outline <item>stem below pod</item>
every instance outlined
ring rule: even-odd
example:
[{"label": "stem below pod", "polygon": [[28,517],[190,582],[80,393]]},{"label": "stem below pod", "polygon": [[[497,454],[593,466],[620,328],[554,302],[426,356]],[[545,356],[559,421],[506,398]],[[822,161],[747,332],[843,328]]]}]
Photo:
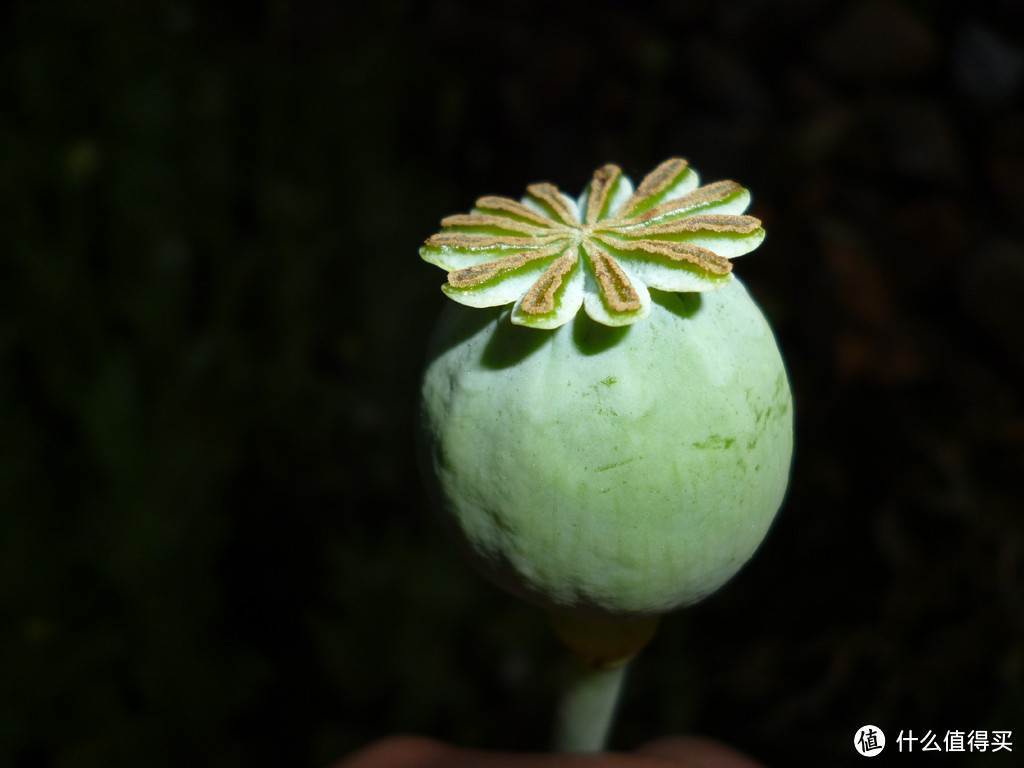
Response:
[{"label": "stem below pod", "polygon": [[557,716],[554,745],[558,752],[597,752],[603,750],[607,741],[619,696],[628,666],[628,662],[609,668],[596,668],[582,662],[576,658],[570,658],[571,668],[564,686]]},{"label": "stem below pod", "polygon": [[629,662],[653,636],[659,623],[656,616],[634,618],[592,619],[552,612],[551,617],[554,630],[563,643],[571,652],[571,668],[565,682],[556,722],[555,747],[560,752],[588,752],[601,751],[606,743]]}]

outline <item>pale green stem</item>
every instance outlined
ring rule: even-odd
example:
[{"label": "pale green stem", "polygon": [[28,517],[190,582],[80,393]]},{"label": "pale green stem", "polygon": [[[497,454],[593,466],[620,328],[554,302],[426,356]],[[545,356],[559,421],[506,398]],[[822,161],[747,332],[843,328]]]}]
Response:
[{"label": "pale green stem", "polygon": [[628,664],[624,663],[611,668],[593,668],[573,658],[571,671],[564,686],[557,716],[554,748],[560,752],[597,752],[603,750],[607,741]]}]

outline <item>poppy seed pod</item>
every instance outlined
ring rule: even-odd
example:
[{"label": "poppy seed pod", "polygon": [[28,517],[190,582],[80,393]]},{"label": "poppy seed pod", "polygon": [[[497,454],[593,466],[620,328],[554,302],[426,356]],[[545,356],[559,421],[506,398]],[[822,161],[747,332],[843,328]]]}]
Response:
[{"label": "poppy seed pod", "polygon": [[692,169],[678,158],[662,164],[635,188],[616,166],[603,166],[578,201],[547,184],[532,185],[523,201],[485,196],[469,214],[448,217],[420,252],[424,259],[450,270],[445,291],[452,299],[436,327],[421,390],[421,442],[424,469],[447,528],[474,567],[499,586],[561,617],[627,625],[703,599],[728,581],[755,553],[778,511],[787,486],[793,443],[793,407],[786,372],[771,328],[743,284],[732,276],[730,259],[756,247],[765,236],[758,220],[744,214],[750,194],[732,181],[700,186]]},{"label": "poppy seed pod", "polygon": [[436,332],[435,349],[423,383],[423,431],[428,467],[447,526],[477,569],[502,587],[551,611],[622,617],[658,614],[698,601],[725,583],[752,556],[771,524],[786,490],[792,446],[792,406],[785,372],[771,329],[741,283],[737,281],[711,294],[658,295],[646,320],[621,330],[604,327],[582,315],[556,330],[543,333],[510,325],[507,311],[484,314],[456,306],[448,307]]}]

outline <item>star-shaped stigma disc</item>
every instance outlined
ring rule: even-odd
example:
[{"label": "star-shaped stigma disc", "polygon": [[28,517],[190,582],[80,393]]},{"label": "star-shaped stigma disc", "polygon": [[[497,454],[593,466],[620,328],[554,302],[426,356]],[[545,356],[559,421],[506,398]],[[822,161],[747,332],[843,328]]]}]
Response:
[{"label": "star-shaped stigma disc", "polygon": [[541,329],[554,329],[568,322],[583,305],[590,318],[609,326],[629,325],[646,317],[650,310],[650,288],[675,292],[713,291],[731,281],[732,259],[756,248],[765,237],[759,219],[743,214],[750,202],[749,192],[737,183],[726,180],[699,187],[698,174],[681,158],[667,160],[644,178],[636,189],[616,164],[599,167],[580,199],[574,200],[549,183],[531,184],[521,201],[495,196],[480,197],[470,213],[448,216],[441,221],[442,231],[429,238],[419,252],[424,260],[449,271],[444,292],[455,301],[475,308],[514,303],[511,322]]}]

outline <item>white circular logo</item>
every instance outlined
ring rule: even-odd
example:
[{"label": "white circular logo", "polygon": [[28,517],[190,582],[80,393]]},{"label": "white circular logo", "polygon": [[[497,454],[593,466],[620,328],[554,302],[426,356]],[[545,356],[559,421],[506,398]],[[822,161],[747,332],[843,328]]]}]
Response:
[{"label": "white circular logo", "polygon": [[856,732],[854,738],[854,746],[861,755],[872,757],[881,753],[885,745],[885,737],[883,731],[876,726],[870,725],[866,725],[859,728]]}]

